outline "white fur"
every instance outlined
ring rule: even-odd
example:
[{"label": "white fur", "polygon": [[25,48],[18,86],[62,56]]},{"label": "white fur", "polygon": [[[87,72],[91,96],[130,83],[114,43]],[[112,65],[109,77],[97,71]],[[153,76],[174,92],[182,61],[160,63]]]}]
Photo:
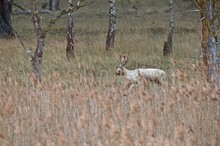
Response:
[{"label": "white fur", "polygon": [[117,75],[117,72],[122,71],[123,71],[124,74],[120,74],[122,75],[132,83],[135,84],[139,82],[141,78],[142,77],[153,80],[158,80],[160,83],[163,79],[164,81],[165,75],[166,74],[163,70],[152,68],[141,69],[129,70],[123,67],[119,67],[116,72]]}]

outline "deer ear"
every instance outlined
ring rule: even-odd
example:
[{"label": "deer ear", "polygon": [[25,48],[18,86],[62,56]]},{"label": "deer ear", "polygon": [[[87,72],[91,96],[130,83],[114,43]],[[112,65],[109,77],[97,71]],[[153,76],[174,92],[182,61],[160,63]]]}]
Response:
[{"label": "deer ear", "polygon": [[120,61],[122,59],[122,55],[120,53],[119,58]]},{"label": "deer ear", "polygon": [[128,61],[128,58],[126,54],[123,54],[123,59],[125,65]]},{"label": "deer ear", "polygon": [[120,54],[120,61],[123,66],[127,63],[127,55],[126,54],[122,54],[121,56]]},{"label": "deer ear", "polygon": [[129,62],[128,61],[128,57],[126,55],[125,57],[125,63]]}]

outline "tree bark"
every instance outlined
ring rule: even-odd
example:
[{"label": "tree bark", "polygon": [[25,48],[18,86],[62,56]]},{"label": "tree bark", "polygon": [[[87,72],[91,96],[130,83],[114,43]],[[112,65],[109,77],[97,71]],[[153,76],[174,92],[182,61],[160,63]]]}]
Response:
[{"label": "tree bark", "polygon": [[209,69],[211,81],[213,78],[220,86],[220,61],[218,49],[218,42],[217,37],[216,30],[214,22],[215,2],[214,4],[213,0],[210,0],[209,5],[209,12],[210,26],[211,28],[208,39],[209,51],[209,56],[210,54],[209,61]]},{"label": "tree bark", "polygon": [[214,14],[215,10],[214,8],[215,4],[213,0],[205,1],[201,0],[197,0],[199,1],[194,0],[194,2],[200,10],[201,11],[202,31],[202,42],[201,44],[203,52],[203,57],[204,63],[206,67],[207,79],[209,82],[214,81],[218,83],[219,86],[220,84],[220,60],[218,50],[218,43],[216,30],[214,22]]},{"label": "tree bark", "polygon": [[206,18],[207,14],[206,14],[208,11],[208,4],[204,1],[199,1],[199,4],[202,10],[206,10],[204,11],[200,11],[201,19],[201,44],[203,55],[203,60],[206,67],[206,73],[207,77],[211,76],[209,74],[208,59],[209,61],[208,57],[209,59],[208,44],[208,27],[206,25]]},{"label": "tree bark", "polygon": [[106,50],[113,49],[114,47],[115,34],[116,24],[116,13],[115,4],[115,0],[109,0],[110,7],[109,12],[109,26],[107,35],[106,46]]},{"label": "tree bark", "polygon": [[8,0],[9,6],[9,10],[11,14],[12,12],[12,7],[14,0]]},{"label": "tree bark", "polygon": [[42,8],[45,9],[46,9],[47,6],[49,6],[49,10],[55,10],[53,11],[61,9],[59,7],[59,0],[47,0],[42,4]]},{"label": "tree bark", "polygon": [[[67,23],[67,42],[66,55],[68,60],[70,60],[70,59],[75,57],[74,48],[74,31],[73,33],[74,22],[73,18],[74,14],[73,12],[69,12],[68,14]],[[73,6],[73,0],[69,0],[69,8]]]},{"label": "tree bark", "polygon": [[9,0],[0,0],[0,38],[13,38],[14,36],[13,27],[12,29],[11,22],[10,9],[10,5],[8,1]]},{"label": "tree bark", "polygon": [[173,0],[169,0],[170,14],[170,20],[169,29],[167,41],[164,42],[163,51],[163,55],[166,56],[172,53],[172,39],[173,35],[174,21],[174,11]]},{"label": "tree bark", "polygon": [[32,12],[32,17],[35,30],[37,37],[37,47],[33,57],[31,57],[31,61],[33,70],[33,72],[37,81],[41,81],[41,68],[40,70],[43,54],[46,34],[50,31],[52,27],[58,19],[62,17],[64,15],[70,13],[72,13],[80,8],[85,6],[94,2],[94,1],[87,3],[85,3],[81,5],[75,5],[70,7],[66,10],[61,11],[58,15],[51,19],[49,23],[45,29],[42,29],[41,24],[41,17],[37,8],[37,0],[32,0],[32,7],[33,5]]},{"label": "tree bark", "polygon": [[38,81],[41,81],[41,68],[40,70],[42,60],[44,47],[45,43],[45,33],[42,28],[41,25],[40,20],[41,22],[41,16],[39,14],[36,4],[37,3],[36,0],[33,0],[32,17],[33,23],[37,37],[37,47],[33,57],[32,58],[31,63],[32,61],[32,64],[33,72],[35,76]]}]

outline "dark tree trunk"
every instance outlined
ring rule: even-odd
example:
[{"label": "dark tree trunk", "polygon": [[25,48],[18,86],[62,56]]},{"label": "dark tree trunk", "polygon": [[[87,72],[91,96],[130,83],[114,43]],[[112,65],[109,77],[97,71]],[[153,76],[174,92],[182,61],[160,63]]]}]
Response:
[{"label": "dark tree trunk", "polygon": [[42,8],[45,9],[46,9],[47,6],[49,6],[49,10],[59,10],[60,9],[59,6],[59,0],[47,0],[42,4]]},{"label": "dark tree trunk", "polygon": [[10,38],[14,37],[14,33],[11,25],[10,7],[8,6],[10,5],[8,1],[9,0],[0,0],[0,38]]},{"label": "dark tree trunk", "polygon": [[[68,14],[67,27],[67,42],[66,55],[68,60],[71,60],[69,59],[74,58],[75,54],[74,53],[74,34],[73,30],[74,24],[73,16],[74,14],[73,12],[69,12]],[[69,0],[69,8],[73,6],[73,0]]]},{"label": "dark tree trunk", "polygon": [[108,50],[114,48],[115,33],[116,25],[116,13],[115,4],[115,0],[109,0],[110,7],[109,12],[109,27],[107,35],[106,46],[106,50]]},{"label": "dark tree trunk", "polygon": [[9,6],[9,10],[11,14],[12,12],[12,7],[14,0],[8,0]]},{"label": "dark tree trunk", "polygon": [[167,41],[164,42],[163,51],[163,55],[166,56],[172,53],[172,39],[173,35],[174,21],[174,11],[173,0],[169,0],[170,14],[170,20],[169,29]]}]

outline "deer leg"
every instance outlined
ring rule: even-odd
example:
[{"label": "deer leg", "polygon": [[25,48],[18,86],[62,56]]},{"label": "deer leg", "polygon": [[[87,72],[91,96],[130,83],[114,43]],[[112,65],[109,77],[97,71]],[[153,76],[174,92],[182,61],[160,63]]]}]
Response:
[{"label": "deer leg", "polygon": [[161,81],[157,78],[153,78],[147,77],[146,79],[147,81],[156,83],[159,87],[160,86],[162,85]]},{"label": "deer leg", "polygon": [[132,83],[133,82],[129,82],[126,87],[126,89],[129,89],[131,87]]},{"label": "deer leg", "polygon": [[162,85],[161,81],[157,78],[155,78],[154,81],[157,85],[161,86]]}]

